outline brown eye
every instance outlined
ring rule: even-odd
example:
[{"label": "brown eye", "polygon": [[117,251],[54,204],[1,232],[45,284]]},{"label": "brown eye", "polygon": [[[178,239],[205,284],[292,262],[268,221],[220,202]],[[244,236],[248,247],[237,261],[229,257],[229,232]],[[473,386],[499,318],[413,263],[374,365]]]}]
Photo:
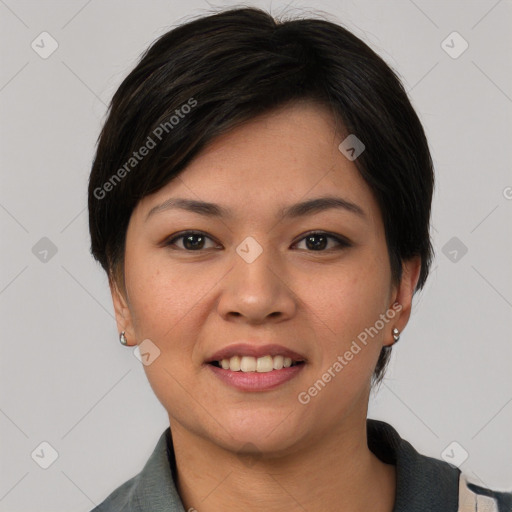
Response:
[{"label": "brown eye", "polygon": [[[204,234],[204,233],[192,231],[188,231],[176,236],[174,236],[166,242],[165,241],[165,246],[185,250],[191,252],[195,251],[199,251],[205,248],[205,244],[207,240],[214,241],[209,237]],[[179,246],[177,242],[182,240],[182,246]]]},{"label": "brown eye", "polygon": [[[201,232],[191,231],[187,231],[174,236],[164,243],[164,246],[179,250],[183,250],[189,252],[199,252],[204,249],[213,248],[217,247],[212,238]],[[314,232],[308,234],[295,244],[306,243],[305,249],[309,252],[325,252],[331,250],[337,250],[350,247],[351,243],[340,237],[324,232]],[[208,241],[214,244],[209,247],[207,245]],[[332,242],[334,242],[335,246],[332,246]],[[331,245],[328,248],[330,241]]]},{"label": "brown eye", "polygon": [[329,240],[333,240],[337,245],[334,247],[329,247],[329,249],[337,249],[349,247],[352,245],[345,240],[339,237],[323,232],[313,232],[315,233],[310,233],[304,237],[298,242],[304,241],[308,250],[315,252],[323,252],[326,248],[329,242]]}]

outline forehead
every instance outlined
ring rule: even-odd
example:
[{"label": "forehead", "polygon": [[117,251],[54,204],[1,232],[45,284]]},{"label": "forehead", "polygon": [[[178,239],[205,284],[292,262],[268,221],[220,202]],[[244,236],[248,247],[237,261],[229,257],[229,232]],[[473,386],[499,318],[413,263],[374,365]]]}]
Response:
[{"label": "forehead", "polygon": [[176,197],[217,203],[243,216],[244,212],[281,211],[288,205],[314,197],[335,195],[357,204],[372,218],[379,216],[378,206],[369,187],[360,175],[354,162],[349,160],[338,150],[338,146],[346,135],[328,110],[324,107],[311,102],[300,102],[285,106],[251,120],[216,138],[200,152],[192,162],[173,180],[154,194],[143,199],[137,208],[145,215],[168,198]]}]

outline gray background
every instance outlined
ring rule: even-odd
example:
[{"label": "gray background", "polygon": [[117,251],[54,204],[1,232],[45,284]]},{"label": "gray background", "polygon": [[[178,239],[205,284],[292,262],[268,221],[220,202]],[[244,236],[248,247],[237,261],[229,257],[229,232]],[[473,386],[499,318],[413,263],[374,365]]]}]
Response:
[{"label": "gray background", "polygon": [[[88,511],[116,487],[140,470],[167,424],[167,415],[149,388],[140,361],[118,343],[107,279],[89,254],[86,201],[87,181],[96,141],[110,97],[146,46],[169,28],[214,6],[237,5],[231,2],[115,1],[86,0],[54,2],[0,0],[1,65],[0,84],[1,153],[0,226],[2,243],[0,285],[1,342],[0,435],[0,511]],[[288,10],[292,15],[300,7],[323,11],[330,20],[340,22],[366,41],[400,73],[426,129],[437,172],[432,234],[437,255],[426,289],[416,297],[413,316],[395,351],[385,382],[370,404],[370,416],[388,421],[421,452],[435,457],[450,456],[473,481],[497,489],[512,490],[512,339],[512,191],[511,158],[512,80],[511,41],[512,2],[504,0],[456,1],[358,1],[313,0],[292,3]],[[30,45],[34,40],[44,52],[52,48],[45,30],[59,43],[56,51],[44,60]],[[46,470],[39,465],[51,462],[51,449],[39,443],[47,441],[59,456]],[[465,43],[451,32],[457,31],[470,47],[455,59]],[[270,1],[254,1],[247,4],[270,8]],[[280,13],[283,3],[273,1],[272,13]]]}]

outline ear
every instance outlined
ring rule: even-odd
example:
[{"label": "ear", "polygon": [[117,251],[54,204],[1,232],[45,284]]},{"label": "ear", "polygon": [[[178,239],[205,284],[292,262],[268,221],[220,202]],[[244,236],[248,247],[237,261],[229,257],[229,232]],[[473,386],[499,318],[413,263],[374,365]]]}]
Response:
[{"label": "ear", "polygon": [[414,292],[419,278],[421,267],[421,257],[417,256],[402,263],[402,277],[392,296],[392,300],[390,306],[391,309],[397,312],[393,320],[389,323],[390,329],[389,337],[390,343],[383,346],[391,346],[394,342],[393,336],[391,332],[393,328],[398,328],[401,334],[406,326],[410,317]]},{"label": "ear", "polygon": [[124,331],[128,346],[129,345],[137,345],[133,327],[132,317],[125,292],[120,290],[120,288],[114,278],[109,278],[109,284],[114,307],[118,332],[120,333]]}]

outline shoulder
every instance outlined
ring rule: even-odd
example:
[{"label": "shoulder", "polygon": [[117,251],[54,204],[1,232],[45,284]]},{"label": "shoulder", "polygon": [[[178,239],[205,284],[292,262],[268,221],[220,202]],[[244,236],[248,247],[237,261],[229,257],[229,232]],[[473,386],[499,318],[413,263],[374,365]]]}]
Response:
[{"label": "shoulder", "polygon": [[459,507],[458,512],[512,512],[512,492],[501,492],[492,490],[488,488],[482,487],[470,482],[465,474],[461,474],[459,489]]},{"label": "shoulder", "polygon": [[184,512],[184,508],[176,488],[171,460],[174,460],[174,454],[172,450],[172,440],[169,427],[161,435],[151,455],[141,471],[116,489],[100,504],[89,512]]},{"label": "shoulder", "polygon": [[418,512],[426,510],[448,512],[512,512],[512,493],[495,491],[470,483],[466,475],[453,465],[441,460],[421,454],[390,425],[381,421],[368,419],[367,424],[368,445],[371,451],[384,462],[395,465],[397,469],[397,492],[394,512]]},{"label": "shoulder", "polygon": [[139,486],[140,473],[117,488],[100,504],[89,512],[127,512],[133,510],[132,503],[134,494],[134,490]]}]

